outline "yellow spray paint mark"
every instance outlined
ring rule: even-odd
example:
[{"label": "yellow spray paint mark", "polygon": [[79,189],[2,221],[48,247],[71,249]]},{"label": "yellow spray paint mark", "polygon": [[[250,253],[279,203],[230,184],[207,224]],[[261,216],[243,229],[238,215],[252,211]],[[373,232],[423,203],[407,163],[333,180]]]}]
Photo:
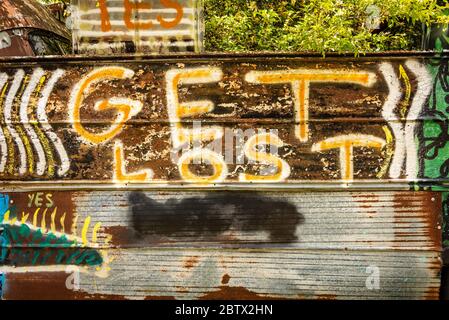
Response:
[{"label": "yellow spray paint mark", "polygon": [[177,148],[187,143],[198,141],[208,141],[218,139],[223,135],[223,130],[219,127],[208,127],[195,130],[184,128],[181,123],[182,118],[189,117],[210,112],[215,108],[213,102],[206,100],[181,103],[179,101],[178,85],[218,82],[222,77],[222,71],[218,68],[199,68],[197,69],[171,70],[167,72],[166,78],[167,82],[167,105],[172,132],[173,147]]},{"label": "yellow spray paint mark", "polygon": [[43,216],[41,222],[41,228],[44,233],[46,229],[46,216],[48,209],[46,208],[43,213]]},{"label": "yellow spray paint mark", "polygon": [[[34,129],[43,147],[44,151],[46,155],[48,166],[48,175],[49,177],[53,177],[55,172],[55,162],[53,153],[48,139],[41,129],[40,128],[38,124],[36,123],[37,124],[33,124]],[[40,80],[37,88],[35,92],[36,98],[36,100],[46,80],[46,76],[43,76]]]},{"label": "yellow spray paint mark", "polygon": [[6,212],[3,217],[3,221],[6,223],[10,222],[9,221],[10,215],[10,210],[6,211]]},{"label": "yellow spray paint mark", "polygon": [[[178,168],[182,179],[186,181],[191,183],[206,184],[214,183],[224,181],[228,173],[226,165],[222,156],[208,149],[198,149],[200,150],[195,150],[184,153],[179,159],[178,164]],[[213,174],[209,176],[200,176],[195,173],[191,172],[189,166],[194,160],[198,160],[203,163],[207,163],[213,167]]]},{"label": "yellow spray paint mark", "polygon": [[91,217],[89,216],[85,219],[84,224],[82,230],[82,238],[83,246],[87,246],[88,242],[87,234],[88,232],[89,226],[91,221]]},{"label": "yellow spray paint mark", "polygon": [[83,78],[76,86],[72,94],[70,101],[70,115],[73,126],[75,130],[81,137],[94,144],[99,144],[111,140],[121,132],[125,125],[125,123],[140,112],[143,106],[141,102],[125,98],[118,98],[114,97],[106,100],[99,101],[95,106],[95,110],[100,111],[111,110],[115,110],[119,116],[111,123],[111,127],[106,131],[99,133],[94,133],[86,130],[81,121],[81,110],[85,96],[89,91],[90,87],[94,84],[100,81],[104,81],[114,79],[130,79],[135,74],[132,70],[120,67],[111,67],[113,66],[96,69]]},{"label": "yellow spray paint mark", "polygon": [[295,128],[295,136],[302,142],[307,142],[309,138],[309,101],[310,85],[313,83],[327,83],[331,82],[350,83],[358,84],[366,86],[370,86],[376,81],[376,76],[371,73],[364,73],[347,71],[331,70],[325,70],[301,69],[299,70],[263,71],[254,71],[250,72],[246,75],[245,80],[250,83],[263,84],[278,84],[289,83],[292,88],[294,96]]},{"label": "yellow spray paint mark", "polygon": [[[33,150],[29,140],[26,134],[23,129],[23,128],[16,124],[15,128],[19,136],[23,142],[26,150],[26,152],[28,163],[28,169],[31,174],[34,172],[34,159]],[[29,80],[29,76],[26,76],[18,93],[16,97],[15,101],[20,101],[23,95],[25,89],[28,84]],[[19,123],[20,123],[20,119],[16,119]]]},{"label": "yellow spray paint mark", "polygon": [[113,176],[114,182],[119,183],[143,182],[152,180],[153,175],[153,171],[150,169],[143,170],[133,173],[127,173],[125,165],[125,160],[124,149],[123,145],[120,141],[116,141],[113,152],[114,159]]},{"label": "yellow spray paint mark", "polygon": [[275,146],[279,148],[285,145],[283,142],[278,136],[271,133],[264,134],[258,134],[249,138],[244,148],[245,155],[250,159],[266,165],[272,165],[277,169],[277,173],[270,175],[254,175],[243,173],[239,175],[239,181],[246,182],[278,182],[287,179],[290,174],[290,168],[287,162],[277,156],[267,152],[261,152],[257,150],[257,146],[265,145],[268,146]]},{"label": "yellow spray paint mark", "polygon": [[41,208],[37,208],[34,213],[33,218],[33,224],[36,228],[38,225],[38,216],[40,209]]},{"label": "yellow spray paint mark", "polygon": [[352,182],[354,177],[354,165],[353,161],[354,157],[354,147],[367,147],[381,149],[386,145],[386,141],[377,137],[369,135],[344,135],[331,138],[328,139],[315,144],[311,147],[313,152],[320,152],[335,149],[340,149],[340,168],[342,180],[346,182]]},{"label": "yellow spray paint mark", "polygon": [[65,233],[65,222],[66,214],[65,211],[63,215],[60,220],[60,221],[62,228],[62,233]]},{"label": "yellow spray paint mark", "polygon": [[16,126],[16,130],[23,142],[25,146],[27,156],[28,164],[29,164],[28,169],[31,174],[34,172],[34,159],[33,150],[29,140],[21,126]]},{"label": "yellow spray paint mark", "polygon": [[22,216],[21,223],[24,224],[25,224],[28,219],[29,215],[28,212],[26,215],[25,212],[22,212]]},{"label": "yellow spray paint mark", "polygon": [[380,170],[377,175],[377,178],[381,178],[385,176],[390,165],[392,158],[394,154],[394,140],[393,135],[391,131],[388,126],[383,126],[383,130],[384,130],[386,136],[386,140],[385,151],[386,157],[382,166]]},{"label": "yellow spray paint mark", "polygon": [[101,226],[101,222],[97,222],[99,223],[96,223],[93,229],[93,233],[92,240],[93,243],[96,243],[98,238],[97,235],[98,237],[98,232]]},{"label": "yellow spray paint mark", "polygon": [[51,215],[51,230],[52,232],[56,232],[56,228],[55,219],[57,211],[57,206],[53,211]]},{"label": "yellow spray paint mark", "polygon": [[[5,138],[8,148],[8,160],[7,171],[10,175],[14,173],[15,155],[15,149],[13,140],[9,132],[5,127],[4,134]],[[3,89],[1,93],[0,99],[2,104],[6,95],[7,90],[8,88],[8,84],[6,84]],[[3,110],[3,107],[0,109]]]},{"label": "yellow spray paint mark", "polygon": [[104,241],[106,245],[110,244],[112,241],[112,236],[110,235],[106,235],[105,240],[106,241]]},{"label": "yellow spray paint mark", "polygon": [[411,85],[410,80],[403,66],[401,64],[399,67],[400,79],[403,79],[405,83],[406,89],[405,95],[405,99],[401,104],[400,115],[402,120],[405,120],[407,113],[411,96]]}]

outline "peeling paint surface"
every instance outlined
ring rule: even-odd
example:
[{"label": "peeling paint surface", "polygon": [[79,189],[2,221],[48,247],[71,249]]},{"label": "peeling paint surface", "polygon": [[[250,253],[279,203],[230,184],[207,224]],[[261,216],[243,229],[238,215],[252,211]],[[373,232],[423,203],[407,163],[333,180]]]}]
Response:
[{"label": "peeling paint surface", "polygon": [[72,5],[73,32],[74,48],[76,53],[87,54],[100,54],[104,55],[126,53],[136,53],[201,52],[203,48],[203,38],[204,28],[202,14],[202,0],[133,0],[111,1],[101,0],[97,1],[85,0],[73,0]]},{"label": "peeling paint surface", "polygon": [[[48,287],[57,288],[46,294],[53,299],[99,297],[133,299],[172,297],[176,299],[229,298],[311,299],[331,295],[338,299],[349,298],[393,299],[412,298],[438,298],[441,242],[441,200],[438,193],[424,192],[373,192],[369,193],[351,192],[324,193],[270,192],[153,192],[119,191],[63,192],[50,193],[9,193],[11,203],[8,216],[2,222],[3,227],[29,228],[34,235],[35,245],[43,246],[39,254],[27,254],[27,239],[9,232],[0,271],[6,273],[7,289],[4,294],[5,299],[28,298],[36,299],[33,293]],[[371,268],[379,268],[381,285],[379,291],[366,286]],[[52,248],[46,248],[50,235],[54,238]],[[49,273],[59,274],[55,278],[47,279]],[[63,215],[66,222],[58,222]]]},{"label": "peeling paint surface", "polygon": [[[375,63],[366,58],[352,61],[285,59],[208,60],[199,58],[193,61],[167,59],[164,63],[153,61],[114,61],[93,65],[89,63],[32,67],[4,64],[0,71],[2,125],[1,140],[0,174],[3,181],[81,183],[134,186],[151,185],[163,186],[180,185],[207,186],[248,184],[305,186],[320,183],[354,188],[359,184],[385,185],[385,181],[403,186],[447,183],[447,176],[429,177],[418,160],[427,139],[419,133],[432,117],[423,118],[421,111],[427,106],[432,89],[432,75],[426,71],[427,60],[394,58],[391,62]],[[401,81],[404,73],[408,73],[408,82]],[[414,93],[408,99],[407,90]],[[403,99],[409,101],[406,108]]]},{"label": "peeling paint surface", "polygon": [[52,14],[51,12],[42,5],[35,1],[13,0],[2,0],[0,3],[0,15],[3,19],[0,19],[0,31],[18,28],[35,28],[53,32],[67,39],[71,38],[70,34],[63,24],[58,21]]},{"label": "peeling paint surface", "polygon": [[[432,72],[433,59],[423,56],[371,58],[320,58],[276,55],[168,56],[160,58],[148,57],[92,60],[88,58],[2,60],[0,67],[0,218],[2,294],[4,299],[334,299],[439,299],[443,229],[448,229],[443,217],[447,199],[441,191],[447,187],[444,134],[433,140],[436,126],[445,127],[440,113],[432,112],[435,103],[441,113],[442,71]],[[437,62],[448,65],[446,57]]]}]

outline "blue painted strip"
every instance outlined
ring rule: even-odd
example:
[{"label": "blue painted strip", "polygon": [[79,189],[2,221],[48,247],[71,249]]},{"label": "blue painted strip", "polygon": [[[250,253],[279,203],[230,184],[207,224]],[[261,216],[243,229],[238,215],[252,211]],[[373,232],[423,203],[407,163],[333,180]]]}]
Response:
[{"label": "blue painted strip", "polygon": [[3,298],[3,290],[5,279],[4,274],[0,273],[0,300],[4,299]]},{"label": "blue painted strip", "polygon": [[[7,211],[9,208],[9,197],[8,195],[0,194],[0,224],[2,223],[4,219],[4,215]],[[6,240],[3,236],[3,227],[2,229],[0,225],[0,264],[4,264],[3,263],[5,259],[6,251],[5,245],[6,247]],[[5,274],[0,272],[0,300],[4,299],[3,298],[3,292],[5,285]]]},{"label": "blue painted strip", "polygon": [[0,223],[3,222],[4,216],[9,207],[9,197],[8,195],[0,194]]}]

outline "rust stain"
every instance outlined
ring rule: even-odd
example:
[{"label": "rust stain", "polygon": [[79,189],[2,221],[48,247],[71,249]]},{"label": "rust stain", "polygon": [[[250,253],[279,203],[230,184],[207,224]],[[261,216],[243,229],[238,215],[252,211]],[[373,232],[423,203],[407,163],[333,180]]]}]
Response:
[{"label": "rust stain", "polygon": [[3,299],[8,300],[85,300],[126,300],[125,296],[120,295],[92,294],[81,291],[72,290],[67,288],[66,281],[69,275],[68,273],[60,272],[38,273],[18,274],[10,273],[6,275],[8,285],[3,292]]},{"label": "rust stain", "polygon": [[176,287],[176,292],[184,294],[187,293],[189,293],[189,290],[187,288],[179,286]]},{"label": "rust stain", "polygon": [[424,300],[439,300],[440,296],[440,288],[437,286],[432,287],[434,288],[429,288],[426,292],[424,296]]},{"label": "rust stain", "polygon": [[13,28],[35,28],[53,32],[67,39],[71,39],[70,33],[53,15],[50,10],[38,2],[36,1],[14,0],[2,0],[0,3],[0,15],[3,19],[0,19],[0,31]]},{"label": "rust stain", "polygon": [[[438,252],[442,252],[442,218],[441,214],[442,210],[442,201],[440,193],[432,192],[424,192],[426,193],[421,193],[422,197],[419,201],[420,207],[422,214],[421,218],[424,220],[425,226],[425,234],[431,241],[434,250]],[[394,193],[394,200],[393,208],[398,209],[409,209],[411,206],[410,201],[410,197],[414,192],[403,192],[401,193]],[[412,235],[409,232],[395,231],[395,236],[402,241],[403,241],[404,236]],[[395,214],[395,225],[399,225],[403,223],[402,216]]]},{"label": "rust stain", "polygon": [[144,300],[175,300],[177,299],[173,296],[146,296]]},{"label": "rust stain", "polygon": [[193,268],[197,265],[199,261],[199,257],[197,256],[192,256],[185,260],[183,264],[183,267],[189,269]]},{"label": "rust stain", "polygon": [[243,287],[236,287],[220,286],[218,291],[211,292],[206,294],[199,298],[199,300],[289,300],[285,299],[257,294]]},{"label": "rust stain", "polygon": [[230,277],[228,274],[224,274],[226,275],[223,275],[221,283],[224,285],[227,285],[229,283]]},{"label": "rust stain", "polygon": [[110,244],[115,247],[125,247],[131,244],[132,244],[135,239],[135,237],[132,232],[128,227],[116,226],[104,226],[103,228],[105,234],[109,234],[113,236],[112,237]]},{"label": "rust stain", "polygon": [[336,300],[337,298],[338,297],[334,294],[320,294],[315,297],[319,300]]}]

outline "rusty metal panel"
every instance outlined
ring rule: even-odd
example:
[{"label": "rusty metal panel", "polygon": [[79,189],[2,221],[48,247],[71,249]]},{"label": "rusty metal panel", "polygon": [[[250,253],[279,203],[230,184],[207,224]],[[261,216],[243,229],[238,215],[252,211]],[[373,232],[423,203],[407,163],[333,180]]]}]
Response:
[{"label": "rusty metal panel", "polygon": [[[439,278],[440,268],[439,254],[432,252],[387,251],[383,252],[349,251],[286,251],[281,249],[263,250],[223,250],[179,249],[165,250],[149,249],[128,249],[117,252],[118,258],[110,265],[113,271],[109,277],[101,278],[91,273],[77,273],[77,269],[69,269],[51,273],[30,272],[26,274],[14,273],[6,274],[6,286],[3,295],[5,299],[202,299],[391,299],[438,299],[440,282]],[[370,288],[367,284],[371,270],[376,268],[380,271],[380,290]],[[116,250],[112,250],[111,254],[115,254]]]},{"label": "rusty metal panel", "polygon": [[350,58],[323,58],[291,55],[170,55],[162,57],[81,58],[0,60],[0,161],[1,281],[3,298],[38,298],[36,289],[52,298],[196,298],[425,298],[438,299],[441,249],[442,211],[447,210],[447,195],[438,193],[448,186],[447,90],[447,57],[405,56]]},{"label": "rusty metal panel", "polygon": [[[438,298],[441,242],[441,198],[439,193],[427,192],[338,192],[334,193],[226,192],[155,192],[119,191],[71,192],[48,192],[10,193],[4,195],[2,233],[3,245],[0,271],[5,277],[4,299],[43,298],[35,292],[50,290],[45,297],[54,298],[142,298],[172,297],[178,299],[220,298],[282,298],[286,299],[305,298]],[[380,288],[370,288],[369,275],[373,270],[379,273]],[[76,282],[76,291],[72,285],[72,280]]]},{"label": "rusty metal panel", "polygon": [[17,64],[6,60],[0,67],[2,136],[0,166],[1,179],[19,185],[34,186],[36,181],[88,186],[95,182],[95,188],[121,185],[130,187],[213,186],[278,186],[301,188],[334,186],[408,189],[411,184],[447,184],[447,175],[430,176],[424,169],[425,161],[441,148],[438,135],[441,116],[432,111],[433,76],[430,72],[432,62],[425,58],[344,59],[261,57],[246,57],[221,59],[193,56],[189,58],[145,59],[86,61],[70,60],[66,63],[49,62]]},{"label": "rusty metal panel", "polygon": [[202,0],[117,0],[113,1],[103,0],[94,1],[90,0],[72,0],[73,41],[75,53],[87,54],[151,53],[182,52],[201,52],[203,47],[203,33]]},{"label": "rusty metal panel", "polygon": [[57,34],[67,39],[70,39],[70,34],[63,24],[58,21],[45,6],[36,1],[12,0],[2,0],[0,3],[0,31],[18,28],[34,28],[49,31]]}]

